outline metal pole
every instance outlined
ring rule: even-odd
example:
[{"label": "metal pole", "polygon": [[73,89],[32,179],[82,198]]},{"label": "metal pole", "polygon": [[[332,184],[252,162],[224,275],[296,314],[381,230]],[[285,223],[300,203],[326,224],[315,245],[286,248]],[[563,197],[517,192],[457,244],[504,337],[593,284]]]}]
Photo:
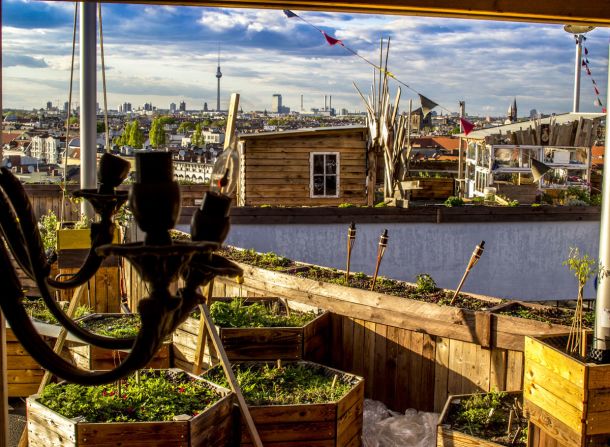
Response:
[{"label": "metal pole", "polygon": [[[457,191],[457,195],[460,199],[464,197],[464,189],[465,181],[463,181],[463,168],[462,164],[463,158],[463,150],[462,148],[464,139],[461,136],[459,141],[458,156],[458,168]],[[465,101],[459,101],[460,118],[465,118]],[[462,134],[464,131],[461,121],[460,122],[460,130]]]},{"label": "metal pole", "polygon": [[583,35],[579,34],[575,36],[576,43],[575,66],[574,84],[573,107],[573,113],[579,113],[580,88],[581,69],[582,49],[582,45]]},{"label": "metal pole", "polygon": [[[610,361],[610,277],[606,275],[600,275],[598,282],[596,306],[596,313],[593,346],[593,350],[597,350],[600,358],[605,357],[606,361]],[[602,203],[601,208],[600,232],[599,245],[599,261],[604,269],[610,269],[610,169],[603,169]],[[606,160],[610,160],[610,115],[607,111],[606,116],[605,155],[604,156]],[[610,100],[610,76],[607,82],[607,101]],[[610,56],[610,44],[608,50]]]},{"label": "metal pole", "polygon": [[[93,188],[97,187],[96,158],[97,116],[96,103],[96,92],[97,88],[96,75],[96,52],[97,34],[96,25],[97,3],[83,2],[82,7],[82,12],[80,20],[80,141],[81,171],[80,176],[81,188]],[[94,217],[93,208],[85,202],[81,206],[81,212],[88,217]]]}]

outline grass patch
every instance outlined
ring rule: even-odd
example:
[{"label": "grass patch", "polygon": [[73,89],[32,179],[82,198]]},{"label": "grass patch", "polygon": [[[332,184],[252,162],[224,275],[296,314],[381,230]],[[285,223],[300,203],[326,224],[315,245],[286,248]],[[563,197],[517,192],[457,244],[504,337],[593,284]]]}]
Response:
[{"label": "grass patch", "polygon": [[[296,363],[286,363],[279,368],[275,365],[263,363],[255,364],[233,364],[232,367],[245,398],[246,402],[250,405],[280,405],[325,403],[337,401],[347,393],[353,386],[349,381],[340,376],[334,379],[334,374],[321,366]],[[221,367],[217,366],[210,370],[204,377],[209,380],[222,386],[228,385]]]},{"label": "grass patch", "polygon": [[40,403],[63,416],[70,418],[81,417],[87,422],[100,423],[119,422],[171,421],[174,416],[184,414],[195,416],[223,397],[217,391],[204,382],[193,378],[186,373],[168,370],[159,372],[147,371],[141,373],[139,384],[133,375],[122,382],[120,389],[114,384],[95,386],[85,386],[73,384],[51,384],[46,387],[38,399]]},{"label": "grass patch", "polygon": [[[57,320],[49,310],[46,304],[42,298],[36,299],[24,299],[23,304],[27,313],[32,319],[50,324],[59,324]],[[77,306],[74,319],[82,317],[91,313],[91,309],[87,306]],[[65,312],[67,310],[69,303],[67,302],[59,302],[59,304]]]},{"label": "grass patch", "polygon": [[94,317],[79,321],[80,326],[96,334],[106,336],[120,338],[127,338],[136,336],[140,329],[141,325],[140,315],[135,314],[127,314],[123,315],[103,315]]}]

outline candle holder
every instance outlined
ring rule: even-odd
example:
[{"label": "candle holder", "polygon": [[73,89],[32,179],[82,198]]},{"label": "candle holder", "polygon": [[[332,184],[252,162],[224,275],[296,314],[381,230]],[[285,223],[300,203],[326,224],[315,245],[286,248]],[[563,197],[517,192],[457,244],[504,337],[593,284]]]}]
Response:
[{"label": "candle holder", "polygon": [[351,254],[353,246],[355,242],[356,234],[356,227],[355,222],[351,222],[351,223],[348,229],[347,250],[346,274],[345,278],[346,284],[349,283],[350,266],[351,260]]},{"label": "candle holder", "polygon": [[387,229],[380,235],[377,254],[375,271],[371,287],[371,291],[373,291],[375,286],[378,274],[379,268],[385,252],[389,238]]}]

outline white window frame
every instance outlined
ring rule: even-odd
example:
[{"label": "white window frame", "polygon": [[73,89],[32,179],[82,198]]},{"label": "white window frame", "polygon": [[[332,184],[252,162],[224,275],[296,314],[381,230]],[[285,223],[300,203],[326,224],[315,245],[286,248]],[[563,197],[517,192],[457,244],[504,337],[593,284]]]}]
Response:
[{"label": "white window frame", "polygon": [[[338,198],[340,195],[340,152],[310,152],[310,198]],[[314,189],[313,185],[314,175],[314,155],[335,155],[337,163],[336,168],[336,174],[334,174],[336,177],[336,195],[314,195]],[[326,170],[326,163],[324,163],[325,168]],[[324,175],[326,178],[326,171]]]}]

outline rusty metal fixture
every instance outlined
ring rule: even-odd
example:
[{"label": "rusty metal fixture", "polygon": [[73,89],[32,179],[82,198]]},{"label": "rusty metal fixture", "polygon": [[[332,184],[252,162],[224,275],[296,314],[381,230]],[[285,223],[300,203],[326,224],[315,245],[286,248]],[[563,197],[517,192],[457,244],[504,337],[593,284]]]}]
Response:
[{"label": "rusty metal fixture", "polygon": [[386,228],[380,236],[377,254],[375,271],[371,287],[371,291],[373,291],[376,283],[377,278],[380,265],[386,250],[389,237],[388,236],[388,232]]},{"label": "rusty metal fixture", "polygon": [[353,246],[355,241],[356,235],[356,227],[355,222],[352,221],[348,229],[347,250],[346,274],[345,278],[346,282],[349,282],[349,278],[351,258],[351,254]]},{"label": "rusty metal fixture", "polygon": [[484,249],[485,241],[481,241],[481,243],[475,247],[463,276],[458,286],[455,291],[453,296],[449,304],[452,305],[459,294],[464,283],[472,268],[477,264],[483,253]]},{"label": "rusty metal fixture", "polygon": [[[31,204],[17,179],[7,169],[0,170],[0,230],[5,243],[0,243],[0,276],[4,289],[0,305],[15,334],[25,348],[45,369],[68,381],[88,385],[112,382],[146,365],[164,340],[188,315],[195,305],[204,301],[198,293],[199,286],[207,284],[215,275],[240,275],[242,269],[213,252],[225,238],[229,227],[230,198],[219,194],[215,201],[224,205],[220,208],[210,205],[214,200],[205,200],[192,223],[192,234],[196,236],[195,241],[178,243],[171,240],[169,232],[176,222],[180,208],[180,190],[174,180],[170,153],[142,153],[137,155],[137,179],[130,191],[129,199],[135,221],[146,234],[144,242],[128,244],[111,244],[114,227],[112,216],[125,200],[125,195],[114,191],[127,173],[116,159],[106,159],[99,171],[106,171],[98,191],[81,190],[78,194],[91,202],[101,218],[92,234],[92,261],[85,263],[81,279],[95,274],[97,260],[112,255],[126,257],[151,286],[150,296],[142,299],[138,307],[142,322],[141,330],[134,339],[119,339],[97,336],[74,324],[53,301],[50,289],[54,282],[48,280],[49,266],[45,259]],[[129,356],[112,371],[88,371],[77,368],[54,353],[37,332],[22,305],[23,294],[19,280],[10,260],[8,248],[24,272],[35,280],[50,310],[67,330],[88,343],[111,349],[131,349]],[[179,274],[187,279],[186,286],[174,296],[169,291],[169,285]],[[207,241],[200,239],[204,236],[215,236],[217,240]]]}]

